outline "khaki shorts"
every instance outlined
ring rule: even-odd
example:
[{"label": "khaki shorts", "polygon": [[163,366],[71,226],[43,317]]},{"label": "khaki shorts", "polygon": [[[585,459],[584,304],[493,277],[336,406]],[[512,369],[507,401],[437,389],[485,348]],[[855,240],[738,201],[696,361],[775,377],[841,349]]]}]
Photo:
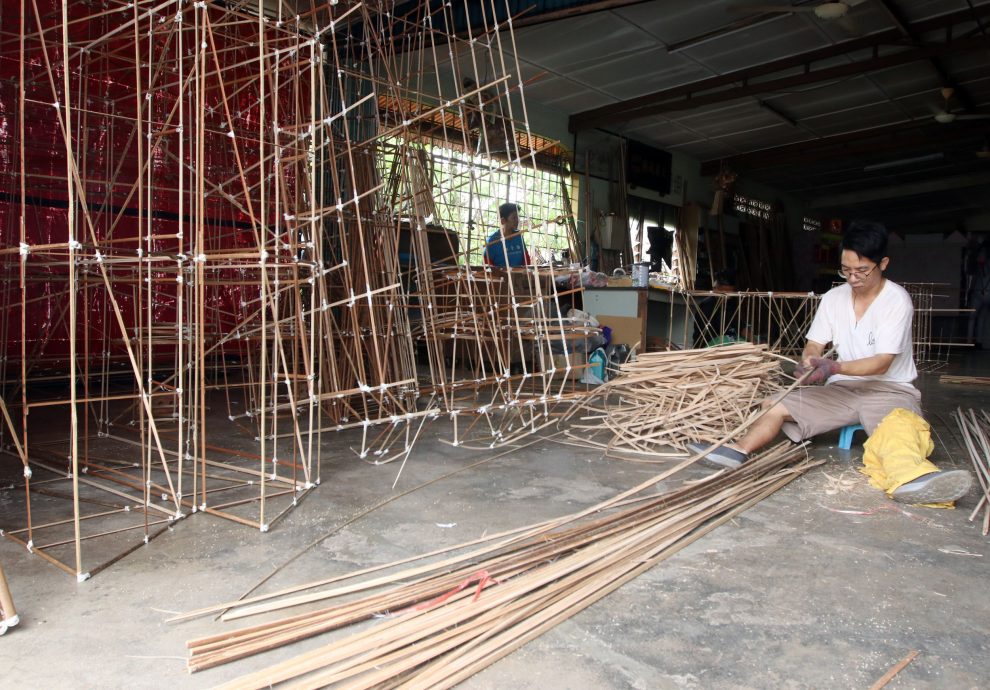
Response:
[{"label": "khaki shorts", "polygon": [[866,432],[871,435],[880,421],[896,408],[903,408],[921,416],[921,393],[912,386],[868,380],[858,381],[843,380],[830,385],[799,388],[785,396],[781,402],[794,421],[785,422],[782,429],[789,439],[796,442],[852,424],[861,424]]}]

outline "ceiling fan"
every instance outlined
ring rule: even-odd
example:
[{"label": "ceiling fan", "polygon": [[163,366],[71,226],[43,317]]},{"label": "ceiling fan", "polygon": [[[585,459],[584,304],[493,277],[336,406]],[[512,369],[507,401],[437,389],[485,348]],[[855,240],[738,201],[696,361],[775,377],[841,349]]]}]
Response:
[{"label": "ceiling fan", "polygon": [[851,9],[867,1],[868,0],[844,0],[842,1],[827,1],[812,5],[740,5],[729,8],[734,11],[749,12],[761,12],[798,13],[803,12],[815,14],[821,20],[837,20],[846,16]]},{"label": "ceiling fan", "polygon": [[983,119],[990,118],[990,113],[982,113],[978,112],[964,113],[953,112],[950,103],[955,91],[952,87],[944,87],[940,89],[940,93],[943,99],[943,104],[942,108],[932,107],[934,120],[941,124],[949,124],[958,120],[962,120]]}]

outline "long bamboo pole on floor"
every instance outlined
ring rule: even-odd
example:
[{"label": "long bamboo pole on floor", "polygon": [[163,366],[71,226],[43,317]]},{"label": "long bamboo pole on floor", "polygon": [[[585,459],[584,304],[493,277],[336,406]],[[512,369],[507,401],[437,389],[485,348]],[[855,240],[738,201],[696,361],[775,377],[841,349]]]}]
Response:
[{"label": "long bamboo pole on floor", "polygon": [[[248,629],[243,643],[233,634],[191,643],[190,669],[196,670],[328,628],[367,617],[378,611],[406,607],[406,613],[395,616],[363,633],[250,676],[227,687],[264,687],[267,682],[278,682],[337,663],[324,672],[328,674],[350,673],[353,663],[378,665],[370,660],[376,654],[388,654],[418,643],[417,649],[442,651],[433,638],[453,626],[462,627],[491,611],[490,624],[495,625],[514,607],[573,590],[568,609],[584,607],[609,590],[607,585],[642,564],[669,556],[714,518],[791,480],[810,465],[806,461],[796,470],[783,469],[804,455],[802,449],[778,447],[757,459],[744,471],[721,475],[708,482],[690,486],[613,516],[597,518],[559,534],[568,536],[559,539],[553,531],[507,553],[508,560],[498,566],[501,557],[489,558],[470,564],[477,576],[447,575],[445,566],[436,587],[422,589],[429,579],[403,585],[363,603],[346,604],[316,616],[331,617],[326,620],[313,619],[312,614],[302,614],[280,623],[261,624]],[[523,629],[541,616],[534,611],[519,623]],[[339,679],[336,675],[324,675],[312,681],[317,684]],[[393,673],[405,673],[411,669],[405,661]],[[433,593],[449,592],[432,604]],[[383,678],[373,676],[368,682],[379,682]],[[406,575],[397,573],[396,583]],[[459,578],[469,585],[456,585]],[[581,589],[595,582],[591,590]],[[534,549],[533,557],[524,555]]]}]

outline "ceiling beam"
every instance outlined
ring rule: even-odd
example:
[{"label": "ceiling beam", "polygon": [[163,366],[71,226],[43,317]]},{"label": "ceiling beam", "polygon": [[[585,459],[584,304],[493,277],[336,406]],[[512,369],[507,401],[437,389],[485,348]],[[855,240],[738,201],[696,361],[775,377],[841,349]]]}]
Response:
[{"label": "ceiling beam", "polygon": [[772,21],[776,21],[788,15],[784,13],[762,13],[739,19],[720,27],[686,39],[669,44],[666,49],[668,53],[675,53],[739,31],[761,25]]},{"label": "ceiling beam", "polygon": [[962,175],[942,178],[913,183],[895,185],[838,194],[813,200],[807,207],[815,210],[856,205],[891,199],[909,197],[917,195],[979,186],[990,185],[990,172],[973,175]]},{"label": "ceiling beam", "polygon": [[724,165],[738,172],[814,162],[865,154],[871,154],[910,149],[927,145],[937,146],[952,141],[978,138],[987,134],[987,124],[978,120],[957,121],[946,125],[933,123],[929,118],[923,121],[910,121],[892,125],[888,125],[760,150],[725,158],[705,161],[701,164],[701,174],[708,176],[716,174]]},{"label": "ceiling beam", "polygon": [[[974,102],[967,90],[955,83],[949,74],[942,61],[938,57],[933,57],[928,60],[943,88],[952,88],[957,101],[965,111],[972,111],[975,107]],[[922,41],[918,32],[912,29],[910,24],[899,8],[890,0],[875,0],[883,11],[903,35],[912,42],[918,44]]]},{"label": "ceiling beam", "polygon": [[978,36],[928,45],[891,54],[815,70],[809,66],[804,73],[754,83],[744,78],[742,86],[734,86],[707,93],[689,93],[647,105],[632,107],[624,105],[620,109],[608,105],[597,113],[589,111],[571,116],[571,131],[578,131],[607,123],[612,124],[664,113],[695,109],[702,106],[718,104],[738,99],[872,72],[939,56],[984,50],[990,47],[990,36]]},{"label": "ceiling beam", "polygon": [[[693,108],[850,75],[966,50],[977,50],[988,46],[984,36],[971,37],[910,49],[882,57],[877,54],[880,46],[894,44],[905,45],[904,35],[897,29],[890,29],[878,33],[737,71],[574,114],[569,119],[569,130],[575,132],[604,125],[611,125],[650,115]],[[990,14],[990,4],[913,23],[911,29],[920,33],[973,20],[975,14]],[[873,48],[873,56],[867,60],[814,70],[813,63],[862,50]],[[753,80],[802,66],[804,73],[758,82]]]}]

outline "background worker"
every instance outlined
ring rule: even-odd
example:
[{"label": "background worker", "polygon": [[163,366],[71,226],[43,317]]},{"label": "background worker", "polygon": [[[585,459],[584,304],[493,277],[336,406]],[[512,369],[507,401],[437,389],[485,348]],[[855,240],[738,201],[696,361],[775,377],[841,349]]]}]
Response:
[{"label": "background worker", "polygon": [[[840,275],[846,282],[824,294],[807,336],[808,340],[795,376],[808,374],[805,383],[828,385],[796,389],[768,409],[739,441],[713,450],[706,444],[688,444],[694,452],[706,452],[706,463],[731,469],[742,465],[752,453],[773,440],[781,430],[794,442],[849,425],[860,423],[871,437],[867,442],[864,463],[874,485],[884,489],[895,500],[912,503],[940,503],[954,501],[967,493],[973,479],[967,470],[941,471],[926,459],[933,447],[928,426],[921,417],[920,392],[911,384],[917,376],[912,350],[913,303],[905,290],[882,275],[889,265],[886,228],[878,223],[854,221],[842,237]],[[839,361],[822,358],[828,343],[834,344]]]},{"label": "background worker", "polygon": [[975,250],[967,268],[967,280],[966,307],[972,309],[968,321],[968,340],[973,343],[976,349],[980,349],[989,344],[984,342],[985,321],[990,315],[990,240],[985,239]]},{"label": "background worker", "polygon": [[501,228],[488,237],[484,254],[484,264],[500,267],[519,267],[532,263],[519,229],[519,223],[518,206],[513,203],[505,203],[499,206],[500,223]]}]

